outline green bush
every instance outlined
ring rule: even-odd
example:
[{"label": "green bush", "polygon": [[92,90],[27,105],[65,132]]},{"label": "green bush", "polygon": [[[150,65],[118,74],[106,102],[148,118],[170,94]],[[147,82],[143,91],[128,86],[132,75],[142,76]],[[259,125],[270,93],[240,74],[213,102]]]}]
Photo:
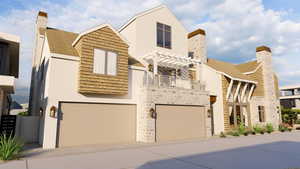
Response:
[{"label": "green bush", "polygon": [[281,123],[283,124],[279,124],[278,129],[279,131],[284,132],[288,130],[288,124],[287,124]]},{"label": "green bush", "polygon": [[240,136],[240,133],[237,131],[233,131],[232,136],[236,136],[236,137]]},{"label": "green bush", "polygon": [[261,126],[257,125],[253,126],[253,131],[257,134],[262,132],[263,128]]},{"label": "green bush", "polygon": [[220,135],[221,138],[226,138],[226,136],[224,132],[221,132]]},{"label": "green bush", "polygon": [[287,123],[291,125],[293,125],[296,121],[297,119],[297,115],[300,114],[300,110],[298,109],[286,109],[282,108],[281,111],[282,115],[282,119],[283,123]]},{"label": "green bush", "polygon": [[16,137],[8,136],[4,134],[5,135],[0,136],[0,159],[4,161],[8,160],[12,160],[17,158],[21,151],[23,147],[23,143],[19,141]]},{"label": "green bush", "polygon": [[266,124],[265,129],[266,127],[266,132],[268,133],[272,133],[274,130],[274,128],[272,124],[271,123],[267,123],[269,124]]},{"label": "green bush", "polygon": [[242,135],[246,133],[246,128],[244,124],[242,123],[238,126],[237,130],[240,135]]},{"label": "green bush", "polygon": [[28,116],[29,115],[27,111],[23,112],[18,113],[18,115],[23,116]]}]

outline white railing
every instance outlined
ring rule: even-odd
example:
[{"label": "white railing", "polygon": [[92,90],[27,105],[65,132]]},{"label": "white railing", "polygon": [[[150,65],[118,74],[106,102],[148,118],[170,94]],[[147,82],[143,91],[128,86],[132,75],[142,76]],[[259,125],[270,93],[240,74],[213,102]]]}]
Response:
[{"label": "white railing", "polygon": [[146,77],[144,85],[148,87],[152,87],[167,88],[177,88],[190,89],[205,90],[205,85],[202,83],[198,81],[192,80],[188,78],[189,79],[183,79],[175,76],[163,75],[156,75],[148,74]]}]

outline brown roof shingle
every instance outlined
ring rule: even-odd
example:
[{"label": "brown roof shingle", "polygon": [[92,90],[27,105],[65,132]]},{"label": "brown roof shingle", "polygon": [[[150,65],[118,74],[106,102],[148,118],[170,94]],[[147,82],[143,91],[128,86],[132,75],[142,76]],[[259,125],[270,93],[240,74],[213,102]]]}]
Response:
[{"label": "brown roof shingle", "polygon": [[48,40],[50,51],[50,52],[55,53],[74,56],[79,56],[76,50],[72,45],[73,41],[75,40],[78,35],[78,34],[61,30],[56,29],[52,28],[47,28],[46,31],[46,35]]},{"label": "brown roof shingle", "polygon": [[259,65],[259,63],[255,60],[256,61],[252,61],[240,64],[235,65],[238,70],[243,73],[248,72],[254,71]]},{"label": "brown roof shingle", "polygon": [[[48,28],[46,29],[41,29],[39,30],[41,34],[45,34],[46,33],[50,50],[50,52],[60,54],[75,56],[79,56],[78,52],[76,50],[72,45],[72,44],[77,37],[79,35],[76,33],[74,33],[61,30],[52,28]],[[128,65],[131,65],[140,67],[144,67],[144,65],[134,58],[133,57],[129,57],[128,61]]]},{"label": "brown roof shingle", "polygon": [[245,80],[250,81],[254,81],[254,80],[246,75],[245,75],[237,69],[235,65],[230,63],[217,60],[213,59],[208,59],[207,65],[220,72],[222,72],[232,77],[233,78]]}]

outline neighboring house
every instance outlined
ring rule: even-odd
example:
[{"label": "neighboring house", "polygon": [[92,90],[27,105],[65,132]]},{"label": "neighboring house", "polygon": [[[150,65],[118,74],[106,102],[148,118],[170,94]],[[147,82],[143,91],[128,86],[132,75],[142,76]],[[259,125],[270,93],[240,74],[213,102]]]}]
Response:
[{"label": "neighboring house", "polygon": [[14,101],[11,103],[10,110],[9,114],[12,115],[18,115],[19,113],[23,113],[28,111],[28,104],[19,104],[18,102]]},{"label": "neighboring house", "polygon": [[280,87],[280,102],[282,107],[290,109],[292,108],[295,109],[300,109],[300,85],[293,85],[289,86],[286,86]]},{"label": "neighboring house", "polygon": [[[260,115],[265,119],[261,122],[273,122],[276,126],[278,122],[273,115],[277,117],[277,107],[272,106],[265,99],[270,99],[279,104],[275,97],[268,95],[267,85],[271,85],[275,95],[275,83],[273,69],[265,70],[270,63],[264,60],[271,60],[270,52],[264,50],[258,51],[258,55],[262,55],[254,66],[244,71],[244,66],[235,65],[206,58],[205,33],[202,29],[189,33],[173,14],[166,6],[162,5],[136,15],[118,30],[107,24],[97,26],[79,34],[47,27],[47,13],[39,12],[36,25],[36,42],[31,87],[30,106],[29,110],[31,115],[39,115],[43,117],[40,126],[40,142],[44,148],[50,148],[94,144],[113,144],[139,142],[149,142],[203,138],[211,136],[213,130],[217,134],[231,127],[229,122],[230,110],[231,105],[239,106],[249,109],[246,105],[253,102],[252,106],[260,105]],[[271,74],[272,85],[268,83],[259,84],[269,79],[255,76],[262,76],[262,72],[257,73],[257,69]],[[251,115],[252,125],[258,121],[256,106]],[[236,118],[234,124],[238,125],[237,117],[244,110],[235,108],[233,112]],[[243,97],[239,94],[239,88],[243,88]],[[252,96],[252,92],[257,90],[257,95]],[[234,96],[232,96],[233,91],[238,91]],[[247,98],[243,103],[240,98]],[[236,97],[240,99],[231,99]]]},{"label": "neighboring house", "polygon": [[9,34],[0,32],[0,115],[5,115],[9,114],[9,110],[11,102],[11,96],[15,91],[15,81],[19,74],[19,52],[20,38],[14,35]]}]

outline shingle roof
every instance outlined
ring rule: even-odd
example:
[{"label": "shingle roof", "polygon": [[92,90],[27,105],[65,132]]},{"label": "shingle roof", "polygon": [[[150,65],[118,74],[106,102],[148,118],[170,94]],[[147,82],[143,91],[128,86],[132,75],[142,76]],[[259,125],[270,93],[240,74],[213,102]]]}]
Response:
[{"label": "shingle roof", "polygon": [[[43,29],[43,28],[39,30],[41,34],[46,34],[47,37],[50,50],[50,52],[60,54],[75,56],[79,56],[78,52],[76,50],[72,45],[72,44],[77,37],[78,35],[79,34],[52,28]],[[128,62],[129,65],[137,66],[140,67],[144,67],[139,61],[132,57],[129,57]]]},{"label": "shingle roof", "polygon": [[258,64],[256,60],[254,61],[252,61],[240,64],[235,65],[238,70],[243,73],[248,72],[254,71],[259,65],[259,62]]},{"label": "shingle roof", "polygon": [[52,28],[47,28],[46,33],[46,34],[48,41],[50,50],[52,53],[56,53],[61,54],[75,56],[79,56],[79,55],[76,50],[72,45],[73,41],[75,40],[78,35],[78,34],[61,30],[56,29]]},{"label": "shingle roof", "polygon": [[254,80],[246,75],[239,71],[235,65],[230,63],[217,60],[213,59],[208,59],[207,65],[216,70],[220,72],[222,72],[232,77],[233,78],[249,81],[255,82]]}]

